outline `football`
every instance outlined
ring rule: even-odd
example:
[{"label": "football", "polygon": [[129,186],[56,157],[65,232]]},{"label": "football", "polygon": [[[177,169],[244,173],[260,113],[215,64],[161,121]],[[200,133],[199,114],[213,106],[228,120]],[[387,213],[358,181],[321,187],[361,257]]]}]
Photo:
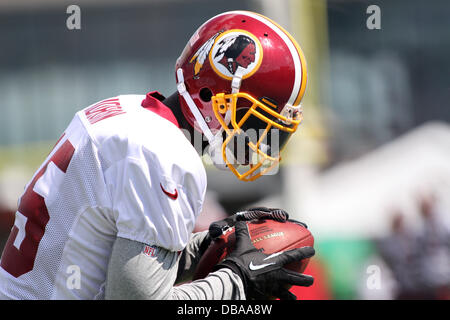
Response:
[{"label": "football", "polygon": [[[280,222],[272,220],[254,220],[248,222],[249,234],[253,245],[258,249],[263,249],[264,253],[269,254],[307,246],[313,247],[314,243],[314,238],[309,230],[305,226],[298,222],[291,220],[284,222]],[[228,230],[221,236],[214,240],[207,249],[201,258],[194,273],[193,280],[201,279],[205,277],[212,271],[213,267],[231,253],[234,247],[235,239],[234,227]],[[298,272],[303,272],[308,264],[309,259],[303,259],[302,261],[293,263],[286,265],[286,268]]]}]

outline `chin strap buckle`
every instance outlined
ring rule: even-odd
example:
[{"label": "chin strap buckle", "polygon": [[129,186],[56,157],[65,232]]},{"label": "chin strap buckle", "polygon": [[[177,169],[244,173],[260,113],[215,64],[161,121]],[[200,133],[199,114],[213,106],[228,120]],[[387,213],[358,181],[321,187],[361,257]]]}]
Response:
[{"label": "chin strap buckle", "polygon": [[177,85],[177,90],[182,96],[186,91],[187,93],[186,87],[184,83],[185,82],[178,82]]},{"label": "chin strap buckle", "polygon": [[242,81],[242,78],[245,71],[245,69],[240,66],[238,66],[237,70],[236,70],[231,82],[232,93],[234,94],[239,92]]}]

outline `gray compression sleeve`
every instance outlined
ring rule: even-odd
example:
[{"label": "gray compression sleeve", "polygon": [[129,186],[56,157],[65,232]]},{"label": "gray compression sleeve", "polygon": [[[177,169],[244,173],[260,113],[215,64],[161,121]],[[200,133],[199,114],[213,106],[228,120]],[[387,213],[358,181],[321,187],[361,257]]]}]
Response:
[{"label": "gray compression sleeve", "polygon": [[108,268],[107,274],[105,299],[161,299],[206,300],[235,300],[246,299],[241,279],[229,269],[222,269],[210,274],[206,278],[177,286],[173,286],[177,277],[178,263],[180,258],[178,252],[172,252],[162,248],[156,248],[153,255],[144,253],[145,244],[118,237],[114,244]]}]

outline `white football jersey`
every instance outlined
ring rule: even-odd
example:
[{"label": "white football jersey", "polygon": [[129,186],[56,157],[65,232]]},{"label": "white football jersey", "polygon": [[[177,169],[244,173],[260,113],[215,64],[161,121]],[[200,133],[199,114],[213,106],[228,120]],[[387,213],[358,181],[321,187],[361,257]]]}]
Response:
[{"label": "white football jersey", "polygon": [[28,184],[20,200],[14,226],[1,258],[0,279],[0,298],[25,299],[103,299],[107,267],[115,237],[120,237],[162,247],[172,251],[184,250],[194,226],[196,218],[201,211],[206,189],[206,174],[201,159],[194,148],[174,122],[142,107],[143,100],[147,99],[160,108],[168,108],[149,94],[145,95],[124,95],[101,101],[77,113],[52,151]]}]

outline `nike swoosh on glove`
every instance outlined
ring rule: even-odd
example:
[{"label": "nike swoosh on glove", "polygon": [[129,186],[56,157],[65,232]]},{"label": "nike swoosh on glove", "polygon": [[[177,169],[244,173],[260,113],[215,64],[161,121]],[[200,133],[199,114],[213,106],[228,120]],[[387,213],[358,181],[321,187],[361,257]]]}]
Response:
[{"label": "nike swoosh on glove", "polygon": [[268,255],[255,248],[251,242],[247,225],[245,221],[237,221],[235,227],[236,241],[234,249],[231,254],[214,268],[215,271],[222,268],[228,268],[241,277],[246,291],[246,295],[247,299],[267,299],[272,297],[276,297],[282,300],[295,300],[297,297],[288,290],[288,286],[292,285],[303,286],[308,286],[312,285],[314,280],[312,276],[307,275],[292,271],[284,268],[285,265],[293,262],[312,257],[316,251],[311,247],[305,247],[276,253]]}]

